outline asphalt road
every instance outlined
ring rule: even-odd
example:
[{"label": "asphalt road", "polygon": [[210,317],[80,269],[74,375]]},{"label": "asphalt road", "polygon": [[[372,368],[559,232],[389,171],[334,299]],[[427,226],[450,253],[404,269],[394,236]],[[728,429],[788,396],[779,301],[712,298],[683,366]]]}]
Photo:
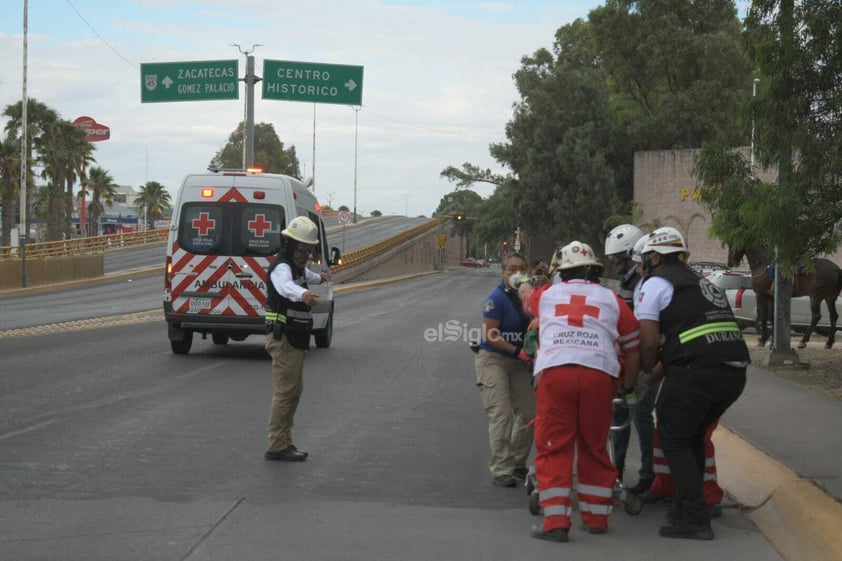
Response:
[{"label": "asphalt road", "polygon": [[[498,280],[496,271],[471,269],[430,276],[381,288],[337,295],[334,346],[309,352],[305,368],[305,392],[296,418],[295,441],[312,455],[306,463],[288,464],[264,462],[265,426],[271,391],[270,364],[257,337],[222,347],[197,339],[189,356],[171,354],[161,316],[101,327],[95,322],[64,328],[0,333],[0,559],[19,561],[323,560],[548,560],[552,559],[708,561],[712,559],[777,560],[781,558],[741,513],[732,508],[714,522],[715,542],[672,541],[656,537],[666,509],[650,506],[635,518],[616,508],[608,535],[595,537],[574,529],[568,545],[531,540],[528,529],[540,519],[529,515],[525,490],[493,488],[489,482],[487,431],[464,334],[478,325],[482,300]],[[459,327],[448,341],[445,325]],[[630,472],[638,457],[630,449]]]}]

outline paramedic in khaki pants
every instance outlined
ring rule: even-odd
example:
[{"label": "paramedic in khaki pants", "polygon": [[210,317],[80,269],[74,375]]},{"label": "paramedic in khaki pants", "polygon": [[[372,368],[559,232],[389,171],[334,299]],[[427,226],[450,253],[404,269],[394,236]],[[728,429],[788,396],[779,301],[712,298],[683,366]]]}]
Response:
[{"label": "paramedic in khaki pants", "polygon": [[663,367],[665,376],[656,406],[656,411],[662,448],[677,488],[677,500],[668,515],[668,524],[659,530],[661,537],[706,540],[713,539],[709,510],[703,495],[703,476],[705,469],[704,437],[708,429],[740,396],[746,383],[746,369],[750,360],[747,348],[723,291],[691,270],[685,263],[689,253],[682,234],[674,228],[664,227],[654,231],[643,246],[641,257],[645,280],[641,286],[635,312],[640,322],[641,359],[644,370],[651,371],[659,360]]},{"label": "paramedic in khaki pants", "polygon": [[308,217],[296,217],[280,234],[285,238],[282,249],[268,271],[266,316],[267,332],[265,348],[272,359],[273,381],[273,395],[268,426],[268,441],[264,459],[279,461],[304,461],[309,454],[297,449],[293,443],[291,433],[294,417],[303,389],[302,373],[305,353],[309,346],[312,326],[310,307],[318,303],[316,295],[307,289],[308,283],[319,284],[330,280],[330,275],[317,274],[307,269],[306,265],[318,240],[318,228]]},{"label": "paramedic in khaki pants", "polygon": [[612,416],[612,404],[621,367],[620,353],[625,360],[624,393],[627,403],[634,404],[634,389],[639,368],[638,339],[638,323],[629,307],[613,291],[598,284],[602,266],[589,245],[575,241],[561,248],[559,270],[561,282],[540,293],[532,308],[538,310],[539,332],[539,349],[535,370],[538,374],[534,434],[536,449],[535,465],[541,506],[544,513],[543,527],[531,529],[534,538],[566,543],[571,524],[574,458],[578,458],[577,467],[578,483],[576,491],[583,530],[591,534],[604,534],[608,528],[608,518],[613,506],[613,492],[617,471],[611,462],[607,448]]},{"label": "paramedic in khaki pants", "polygon": [[527,470],[525,466],[532,445],[532,435],[528,425],[534,415],[535,399],[527,357],[523,353],[523,337],[529,322],[522,310],[522,304],[510,282],[510,277],[519,273],[526,274],[527,266],[524,257],[517,253],[507,256],[502,263],[502,280],[483,303],[482,336],[475,361],[476,383],[479,389],[483,407],[487,415],[491,459],[489,467],[492,477],[492,485],[500,487],[516,487],[516,478],[525,479]]}]

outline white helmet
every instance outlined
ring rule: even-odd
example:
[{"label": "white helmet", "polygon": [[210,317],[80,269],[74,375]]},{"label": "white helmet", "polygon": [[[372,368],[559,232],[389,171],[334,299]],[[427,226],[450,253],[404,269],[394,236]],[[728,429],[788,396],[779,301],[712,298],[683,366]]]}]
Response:
[{"label": "white helmet", "polygon": [[586,266],[590,266],[602,268],[602,264],[596,257],[595,253],[589,245],[578,241],[574,241],[560,249],[560,263],[557,269],[563,270]]},{"label": "white helmet", "polygon": [[684,253],[689,255],[689,251],[687,247],[683,236],[677,229],[670,227],[661,227],[651,233],[642,249],[642,254],[648,253],[653,251],[660,254]]},{"label": "white helmet", "polygon": [[627,256],[630,255],[635,244],[644,234],[638,227],[631,224],[622,224],[612,229],[607,236],[605,243],[605,255],[608,256],[623,253]]},{"label": "white helmet", "polygon": [[643,235],[635,244],[632,250],[631,260],[636,263],[642,263],[642,256],[643,248],[648,240],[648,235]]},{"label": "white helmet", "polygon": [[304,216],[300,216],[293,219],[284,230],[280,231],[282,235],[304,244],[315,245],[319,243],[318,234],[318,229],[311,219]]}]

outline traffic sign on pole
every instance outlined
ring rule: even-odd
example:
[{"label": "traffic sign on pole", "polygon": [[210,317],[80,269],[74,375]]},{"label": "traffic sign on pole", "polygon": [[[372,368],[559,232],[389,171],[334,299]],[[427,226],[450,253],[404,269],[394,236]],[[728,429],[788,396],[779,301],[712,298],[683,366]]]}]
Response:
[{"label": "traffic sign on pole", "polygon": [[262,99],[297,101],[350,105],[361,105],[363,80],[363,66],[355,66],[288,61],[264,60]]},{"label": "traffic sign on pole", "polygon": [[197,61],[162,63],[141,63],[141,103],[235,99],[239,98],[238,75],[238,60]]}]

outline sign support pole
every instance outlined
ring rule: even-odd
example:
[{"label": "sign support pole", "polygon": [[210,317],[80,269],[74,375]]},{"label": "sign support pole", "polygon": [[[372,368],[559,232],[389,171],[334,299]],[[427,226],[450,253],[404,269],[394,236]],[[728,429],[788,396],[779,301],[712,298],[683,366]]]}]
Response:
[{"label": "sign support pole", "polygon": [[26,270],[26,252],[25,247],[29,230],[27,202],[27,184],[28,150],[27,146],[28,130],[27,68],[28,26],[28,0],[24,0],[23,23],[23,64],[21,118],[21,169],[19,190],[20,194],[20,207],[19,211],[20,217],[19,235],[21,266],[21,287],[25,288],[29,285]]}]

